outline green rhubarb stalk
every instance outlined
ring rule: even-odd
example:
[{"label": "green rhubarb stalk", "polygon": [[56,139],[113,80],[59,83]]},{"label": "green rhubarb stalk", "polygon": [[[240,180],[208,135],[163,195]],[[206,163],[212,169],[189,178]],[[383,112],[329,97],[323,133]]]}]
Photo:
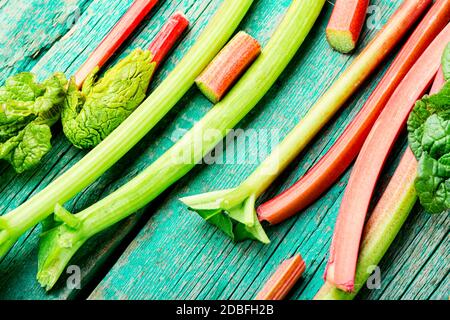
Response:
[{"label": "green rhubarb stalk", "polygon": [[[402,35],[406,33],[413,24],[418,13],[418,7],[427,6],[430,1],[412,0],[406,0],[394,14],[385,26],[339,78],[314,105],[307,114],[250,176],[236,188],[192,196],[181,199],[190,209],[197,212],[206,220],[214,224],[236,241],[251,239],[258,240],[264,243],[270,242],[260,224],[255,217],[255,201],[273,182],[279,175],[297,156],[358,88],[371,73],[395,47]],[[258,230],[258,238],[244,230]],[[237,230],[238,235],[234,234],[232,230]]]},{"label": "green rhubarb stalk", "polygon": [[0,258],[4,256],[22,234],[49,216],[57,203],[64,203],[93,182],[114,164],[145,136],[182,97],[194,83],[195,79],[204,69],[227,42],[234,32],[252,4],[254,0],[225,0],[218,11],[195,44],[170,74],[141,105],[138,109],[101,143],[80,161],[40,192],[19,207],[0,218]]},{"label": "green rhubarb stalk", "polygon": [[366,225],[364,231],[357,265],[353,292],[345,292],[332,285],[327,282],[319,291],[314,299],[319,300],[349,300],[353,299],[365,284],[367,280],[373,271],[373,267],[378,265],[394,240],[399,231],[403,225],[417,200],[417,194],[414,185],[415,178],[417,170],[417,161],[409,148],[408,148],[390,182],[378,203]]},{"label": "green rhubarb stalk", "polygon": [[[58,206],[55,212],[57,219],[65,222],[43,234],[39,255],[38,281],[49,290],[54,285],[70,259],[83,244],[91,237],[132,214],[147,204],[187,173],[253,108],[263,97],[281,74],[295,54],[314,24],[326,0],[294,0],[284,19],[260,56],[226,97],[219,103],[182,138],[170,149],[139,175],[112,194],[76,215],[70,215]],[[254,234],[264,240],[268,237],[256,230]],[[255,221],[257,215],[253,212]]]}]

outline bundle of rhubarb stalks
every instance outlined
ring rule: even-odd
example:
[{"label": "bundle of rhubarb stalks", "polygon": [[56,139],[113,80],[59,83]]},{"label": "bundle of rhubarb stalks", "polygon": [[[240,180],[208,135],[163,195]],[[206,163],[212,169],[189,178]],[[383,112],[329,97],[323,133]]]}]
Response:
[{"label": "bundle of rhubarb stalks", "polygon": [[[224,0],[195,43],[162,83],[149,94],[148,89],[153,75],[190,24],[182,13],[174,14],[156,36],[147,50],[137,49],[98,78],[99,71],[155,6],[158,0],[135,0],[127,12],[73,77],[69,79],[59,72],[43,83],[37,83],[32,74],[22,73],[9,79],[0,90],[0,159],[8,160],[18,173],[36,166],[50,149],[51,126],[61,119],[64,134],[75,147],[90,150],[84,158],[16,209],[0,217],[0,259],[4,256],[24,233],[38,224],[42,225],[37,279],[48,291],[54,286],[73,256],[89,239],[144,207],[193,169],[262,99],[290,63],[316,22],[325,4],[326,0],[294,0],[268,43],[263,48],[256,38],[237,28],[253,4],[254,0]],[[326,284],[317,295],[316,299],[346,299],[355,297],[369,276],[369,266],[377,265],[393,241],[417,199],[431,213],[441,213],[450,208],[450,197],[446,193],[450,171],[448,130],[450,95],[447,81],[450,77],[450,0],[404,0],[382,29],[259,167],[237,187],[183,198],[182,202],[208,222],[221,230],[234,241],[253,240],[270,243],[261,221],[276,224],[289,218],[320,198],[356,159],[336,224],[326,275]],[[194,84],[215,106],[167,151],[138,175],[100,201],[75,214],[68,212],[63,205],[92,183],[129,151],[168,113]],[[326,155],[292,187],[273,199],[255,208],[256,201],[377,69],[401,44],[401,48],[388,70],[360,111]],[[337,0],[325,35],[333,49],[346,54],[355,49],[366,18],[369,0]],[[301,256],[297,255],[285,261],[258,295],[257,299],[284,299],[307,267]],[[374,211],[369,213],[369,205],[380,174],[391,150],[407,123],[410,146]],[[17,86],[27,89],[18,93]]]}]

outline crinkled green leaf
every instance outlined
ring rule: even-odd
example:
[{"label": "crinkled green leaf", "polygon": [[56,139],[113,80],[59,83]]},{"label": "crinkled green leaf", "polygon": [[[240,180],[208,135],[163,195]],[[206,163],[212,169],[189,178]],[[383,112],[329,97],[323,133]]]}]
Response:
[{"label": "crinkled green leaf", "polygon": [[408,120],[408,137],[410,146],[419,162],[418,172],[415,184],[420,201],[423,207],[430,213],[440,213],[450,208],[450,82],[447,82],[439,93],[431,96],[426,96],[421,100],[417,102]]},{"label": "crinkled green leaf", "polygon": [[44,155],[45,155],[51,150],[51,130],[48,125],[31,122],[20,133],[3,144],[2,145],[0,154],[3,159],[8,161],[19,174],[38,165]]},{"label": "crinkled green leaf", "polygon": [[[437,145],[440,148],[448,149],[448,146],[443,145],[442,143],[448,140],[442,136],[448,129],[444,128],[445,124],[443,121],[450,120],[450,110],[449,106],[450,96],[450,82],[447,82],[442,90],[438,94],[430,96],[425,96],[422,100],[418,100],[409,117],[408,122],[408,139],[412,150],[418,159],[422,156],[422,153],[426,147],[427,151],[432,151]],[[444,139],[444,141],[432,141],[440,139],[434,139],[433,137]]]},{"label": "crinkled green leaf", "polygon": [[42,83],[37,83],[33,74],[29,73],[21,73],[6,80],[5,86],[0,88],[0,159],[10,162],[14,169],[19,173],[32,168],[38,164],[42,158],[51,148],[51,132],[50,127],[59,119],[61,106],[64,100],[67,81],[62,73],[57,73]]},{"label": "crinkled green leaf", "polygon": [[131,54],[105,73],[104,77],[96,81],[98,69],[94,70],[84,83],[83,87],[80,92],[73,81],[71,81],[62,112],[63,129],[66,136],[76,147],[84,149],[95,147],[125,120],[142,102],[145,98],[148,87],[155,68],[155,63],[152,63],[152,56],[150,52],[136,49]]}]

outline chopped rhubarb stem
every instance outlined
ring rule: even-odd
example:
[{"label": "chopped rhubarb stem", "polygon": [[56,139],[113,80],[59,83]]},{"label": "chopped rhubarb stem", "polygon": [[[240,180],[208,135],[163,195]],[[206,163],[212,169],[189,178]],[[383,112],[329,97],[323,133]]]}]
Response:
[{"label": "chopped rhubarb stem", "polygon": [[352,291],[354,287],[355,272],[362,231],[372,195],[382,168],[395,142],[406,122],[409,114],[416,101],[421,98],[431,85],[440,66],[441,57],[450,37],[450,24],[448,24],[421,56],[411,69],[397,88],[376,122],[363,146],[360,154],[357,159],[343,198],[335,228],[326,275],[326,280],[343,291]]},{"label": "chopped rhubarb stem", "polygon": [[258,294],[255,299],[258,300],[283,300],[294,286],[305,271],[306,267],[305,263],[300,255],[296,255],[290,259],[283,262],[279,267],[276,272],[272,275],[263,288]]},{"label": "chopped rhubarb stem", "polygon": [[373,125],[398,85],[413,65],[428,46],[446,25],[450,18],[450,0],[438,0],[433,6],[410,37],[376,88],[355,118],[348,126],[333,146],[321,160],[303,177],[293,186],[278,196],[261,205],[258,209],[260,220],[265,220],[272,224],[280,223],[308,206],[319,198],[327,189],[331,187],[350,165],[357,156]]},{"label": "chopped rhubarb stem", "polygon": [[158,0],[135,0],[128,10],[89,57],[87,60],[75,75],[75,82],[79,88],[80,87],[88,75],[97,67],[101,68],[112,56],[155,6],[158,2]]},{"label": "chopped rhubarb stem", "polygon": [[189,26],[189,22],[182,12],[177,12],[171,17],[167,23],[163,26],[161,30],[156,36],[150,45],[148,49],[153,55],[153,62],[155,62],[157,68],[178,41]]},{"label": "chopped rhubarb stem", "polygon": [[232,39],[211,63],[196,80],[198,87],[206,97],[214,103],[219,102],[230,89],[232,86],[251,65],[261,52],[261,47],[257,40],[246,33],[241,31]]},{"label": "chopped rhubarb stem", "polygon": [[369,0],[336,0],[330,20],[326,30],[327,39],[332,48],[342,53],[348,53],[355,49],[358,40],[365,20],[369,3]]}]

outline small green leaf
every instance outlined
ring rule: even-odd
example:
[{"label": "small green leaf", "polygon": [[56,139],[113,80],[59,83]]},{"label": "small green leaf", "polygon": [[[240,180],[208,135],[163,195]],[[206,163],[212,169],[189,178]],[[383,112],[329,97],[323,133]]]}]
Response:
[{"label": "small green leaf", "polygon": [[19,174],[34,167],[40,162],[44,155],[48,153],[51,148],[51,132],[50,127],[59,119],[60,113],[60,108],[65,96],[65,90],[66,80],[63,74],[57,73],[45,81],[41,84],[35,82],[35,76],[29,73],[22,73],[8,79],[4,87],[0,87],[0,158],[9,162]]}]

